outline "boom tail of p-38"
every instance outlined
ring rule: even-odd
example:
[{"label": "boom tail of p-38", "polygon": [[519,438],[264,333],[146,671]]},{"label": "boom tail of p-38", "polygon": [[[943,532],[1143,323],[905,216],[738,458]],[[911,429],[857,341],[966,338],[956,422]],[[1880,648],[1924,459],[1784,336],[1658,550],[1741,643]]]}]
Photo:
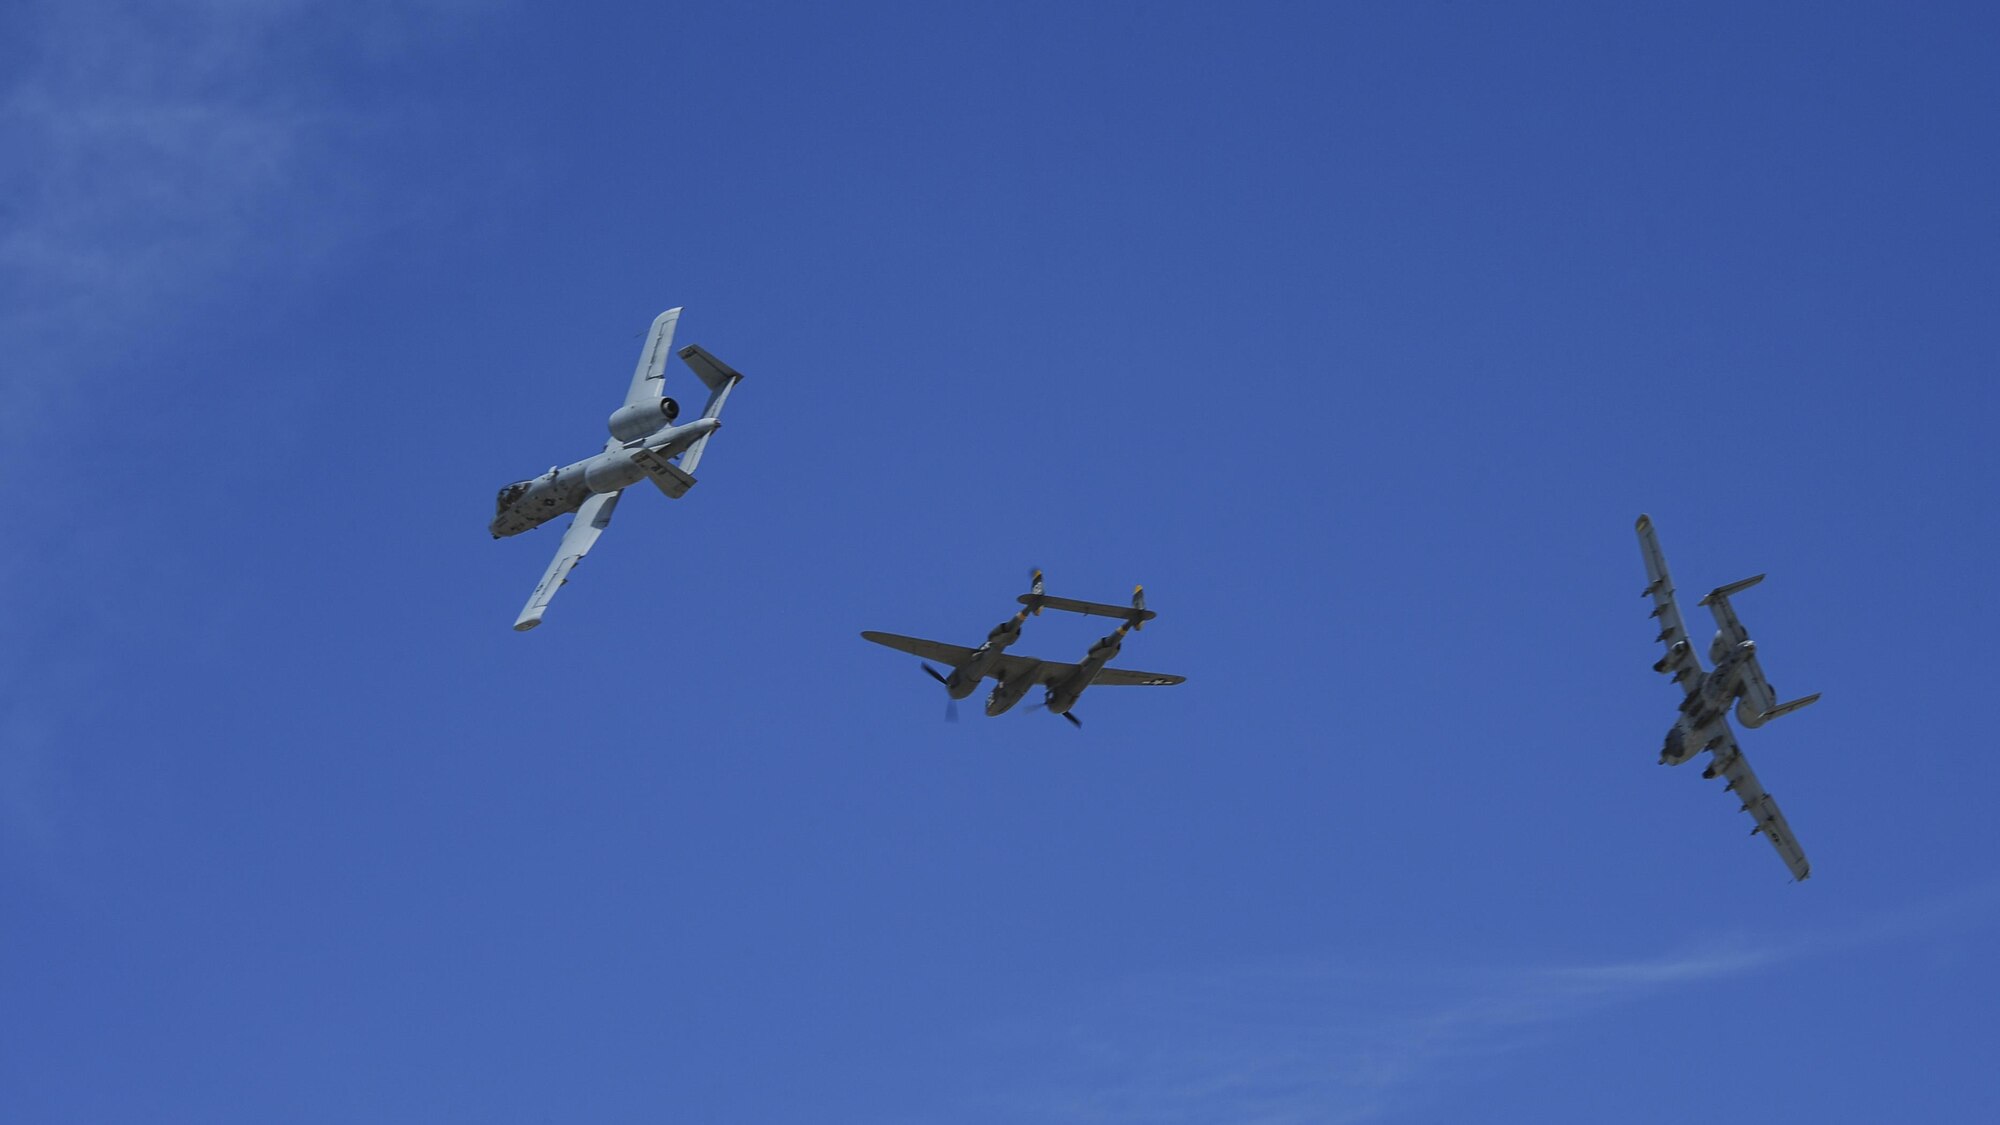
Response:
[{"label": "boom tail of p-38", "polygon": [[[948,721],[956,721],[956,702],[972,694],[984,678],[992,673],[998,658],[1014,643],[1019,640],[1025,620],[1036,610],[1031,604],[989,630],[986,640],[966,658],[954,664],[949,674],[941,673],[927,662],[921,665],[924,671],[946,688],[948,696],[946,717]],[[1022,598],[1039,597],[1042,589],[1041,573],[1035,570],[1031,582],[1031,592]]]}]

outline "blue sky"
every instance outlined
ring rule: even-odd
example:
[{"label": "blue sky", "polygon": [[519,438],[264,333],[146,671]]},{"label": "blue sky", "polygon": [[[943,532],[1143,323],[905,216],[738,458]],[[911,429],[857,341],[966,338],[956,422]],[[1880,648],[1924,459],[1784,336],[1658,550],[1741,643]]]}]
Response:
[{"label": "blue sky", "polygon": [[[1992,587],[2000,75],[1993,15],[1978,5],[1689,6],[1645,13],[1595,5],[582,6],[84,2],[10,5],[0,29],[0,466],[12,503],[0,575],[14,595],[0,671],[0,1090],[21,1121],[1425,1122],[1994,1119],[1995,931]],[[535,634],[509,631],[561,525],[495,544],[483,531],[498,486],[595,450],[653,315],[677,304],[682,331],[748,374],[686,500],[636,495]],[[1825,700],[1742,740],[1816,865],[1798,887],[1716,783],[1653,763],[1676,700],[1658,676],[1632,519],[1650,511],[1684,592],[1770,572],[1738,605],[1781,692]],[[915,660],[860,642],[862,628],[972,643],[1010,611],[1032,565],[1066,595],[1114,600],[1142,580],[1159,615],[1118,663],[1188,675],[1183,688],[1086,694],[1083,731],[1033,711],[951,724]],[[1075,660],[1103,623],[1042,616],[1017,651]]]}]

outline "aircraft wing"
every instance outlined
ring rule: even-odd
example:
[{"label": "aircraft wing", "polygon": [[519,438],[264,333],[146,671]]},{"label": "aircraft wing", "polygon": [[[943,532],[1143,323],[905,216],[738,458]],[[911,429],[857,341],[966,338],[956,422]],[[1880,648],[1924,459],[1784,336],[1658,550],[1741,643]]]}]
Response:
[{"label": "aircraft wing", "polygon": [[[868,641],[953,667],[960,665],[977,650],[970,648],[917,638],[865,630],[861,636]],[[1038,684],[1058,681],[1074,673],[1079,666],[1072,663],[1049,661],[1002,653],[994,661],[988,677],[1012,682],[1025,674]],[[1133,686],[1138,685],[1169,685],[1185,682],[1183,676],[1107,668],[1099,670],[1091,685]]]},{"label": "aircraft wing", "polygon": [[873,631],[865,631],[860,634],[865,640],[954,667],[965,661],[976,650],[969,648],[910,637]]},{"label": "aircraft wing", "polygon": [[1762,787],[1740,750],[1733,735],[1725,726],[1722,744],[1713,751],[1715,768],[1728,782],[1727,788],[1741,801],[1742,810],[1750,814],[1758,823],[1752,834],[1761,833],[1768,839],[1796,880],[1802,881],[1810,876],[1810,864],[1775,801]]},{"label": "aircraft wing", "polygon": [[1674,599],[1674,589],[1664,556],[1658,544],[1656,534],[1648,516],[1642,514],[1637,521],[1637,530],[1644,557],[1649,583],[1644,592],[1656,603],[1652,616],[1661,622],[1661,630],[1657,639],[1667,647],[1667,656],[1654,666],[1658,671],[1671,674],[1674,682],[1691,691],[1704,671]]},{"label": "aircraft wing", "polygon": [[1185,676],[1136,671],[1108,667],[1100,670],[1091,681],[1092,686],[1169,686],[1185,682]]},{"label": "aircraft wing", "polygon": [[675,308],[661,313],[652,324],[648,339],[640,357],[623,404],[627,406],[661,398],[664,394],[664,374],[667,361],[674,353],[672,343],[677,321],[683,309]]},{"label": "aircraft wing", "polygon": [[[1078,670],[1079,664],[1040,660],[1030,657],[1003,654],[995,660],[990,676],[1010,683],[1023,675],[1029,676],[1037,683],[1050,683],[1065,679]],[[1176,675],[1105,668],[1099,670],[1089,683],[1093,685],[1128,686],[1162,686],[1183,683],[1186,677]]]},{"label": "aircraft wing", "polygon": [[989,678],[1011,683],[1025,676],[1035,683],[1047,684],[1062,679],[1075,672],[1079,665],[1068,663],[1039,660],[1035,658],[1002,653],[994,662],[988,673]]},{"label": "aircraft wing", "polygon": [[513,626],[516,631],[528,631],[538,625],[555,594],[567,580],[568,575],[590,550],[610,521],[621,492],[595,493],[581,505],[560,542],[556,555]]}]

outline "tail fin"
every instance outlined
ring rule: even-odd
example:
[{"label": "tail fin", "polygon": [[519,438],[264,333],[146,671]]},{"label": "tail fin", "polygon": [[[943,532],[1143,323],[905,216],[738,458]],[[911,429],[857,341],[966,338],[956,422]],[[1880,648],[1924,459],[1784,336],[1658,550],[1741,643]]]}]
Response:
[{"label": "tail fin", "polygon": [[1702,598],[1699,604],[1705,606],[1724,600],[1763,581],[1766,575],[1759,574],[1749,578],[1714,589]]},{"label": "tail fin", "polygon": [[1134,613],[1131,621],[1133,628],[1138,629],[1143,628],[1143,622],[1150,616],[1146,611],[1144,594],[1142,585],[1135,585],[1132,601]]},{"label": "tail fin", "polygon": [[[743,376],[699,346],[691,344],[681,348],[678,354],[711,391],[700,418],[718,418],[730,392]],[[681,456],[679,467],[684,474],[692,474],[699,461],[713,432],[699,437]]]},{"label": "tail fin", "polygon": [[1762,713],[1759,717],[1759,723],[1794,712],[1814,703],[1821,697],[1821,693],[1814,694],[1777,705]]}]

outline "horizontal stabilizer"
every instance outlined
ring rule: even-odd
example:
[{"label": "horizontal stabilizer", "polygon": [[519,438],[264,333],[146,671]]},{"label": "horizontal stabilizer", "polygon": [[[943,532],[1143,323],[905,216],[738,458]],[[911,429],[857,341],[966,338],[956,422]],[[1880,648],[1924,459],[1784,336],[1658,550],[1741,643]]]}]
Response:
[{"label": "horizontal stabilizer", "polygon": [[[653,451],[644,448],[633,451],[632,462],[644,471],[656,486],[671,499],[680,499],[697,481],[691,474]],[[704,434],[698,441],[705,441],[709,435]]]},{"label": "horizontal stabilizer", "polygon": [[711,391],[718,390],[733,382],[744,378],[741,374],[697,345],[690,344],[680,349],[679,354],[684,361]]},{"label": "horizontal stabilizer", "polygon": [[1759,583],[1766,577],[1763,573],[1749,578],[1717,588],[1702,598],[1699,604],[1706,606],[1734,595]]},{"label": "horizontal stabilizer", "polygon": [[1017,599],[1021,604],[1041,607],[1092,616],[1101,616],[1133,621],[1139,623],[1154,619],[1158,615],[1153,611],[1136,606],[1089,602],[1046,595],[1021,595]]},{"label": "horizontal stabilizer", "polygon": [[1759,715],[1759,723],[1797,711],[1815,702],[1822,697],[1820,692],[1814,694],[1777,705]]}]

